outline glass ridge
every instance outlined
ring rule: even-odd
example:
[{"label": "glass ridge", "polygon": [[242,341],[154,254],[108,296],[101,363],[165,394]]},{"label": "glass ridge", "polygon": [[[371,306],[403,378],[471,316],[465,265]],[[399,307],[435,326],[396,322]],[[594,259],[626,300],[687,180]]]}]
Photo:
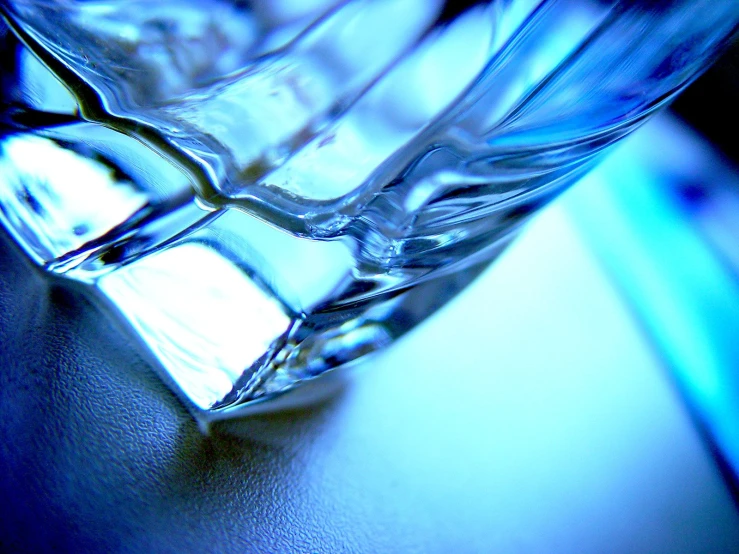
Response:
[{"label": "glass ridge", "polygon": [[452,16],[446,3],[416,0],[328,2],[280,8],[266,2],[13,0],[0,3],[8,27],[0,41],[8,68],[4,68],[0,146],[0,220],[35,262],[55,274],[88,284],[139,336],[165,377],[201,418],[213,418],[243,412],[243,406],[277,395],[392,342],[452,297],[494,259],[531,215],[590,169],[610,146],[634,130],[697,76],[737,30],[739,6],[731,1],[588,2],[573,0],[515,0],[476,4]]}]

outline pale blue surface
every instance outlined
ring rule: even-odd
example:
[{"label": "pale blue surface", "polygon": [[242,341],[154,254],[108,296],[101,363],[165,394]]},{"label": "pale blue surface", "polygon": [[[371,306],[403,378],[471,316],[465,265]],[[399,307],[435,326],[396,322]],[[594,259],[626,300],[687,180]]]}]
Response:
[{"label": "pale blue surface", "polygon": [[[585,235],[653,341],[702,426],[708,430],[735,473],[739,474],[739,281],[737,268],[726,262],[739,252],[739,239],[732,228],[736,215],[727,220],[715,207],[739,198],[739,175],[719,159],[717,153],[702,148],[696,137],[673,121],[663,119],[639,134],[579,185],[568,206]],[[693,203],[681,197],[681,189],[700,187],[703,191]],[[735,242],[721,241],[723,235],[733,236]]]}]

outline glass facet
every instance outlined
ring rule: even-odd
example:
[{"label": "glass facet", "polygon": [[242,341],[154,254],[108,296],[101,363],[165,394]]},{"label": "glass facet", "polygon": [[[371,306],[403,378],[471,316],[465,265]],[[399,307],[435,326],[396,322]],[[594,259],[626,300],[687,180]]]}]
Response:
[{"label": "glass facet", "polygon": [[3,0],[0,158],[0,220],[31,258],[51,273],[88,284],[142,340],[167,381],[204,420],[236,414],[391,343],[454,296],[498,255],[532,214],[589,170],[609,147],[638,127],[696,77],[731,39],[739,23],[739,4],[734,0],[502,0],[462,3],[422,0],[276,2],[224,0]]}]

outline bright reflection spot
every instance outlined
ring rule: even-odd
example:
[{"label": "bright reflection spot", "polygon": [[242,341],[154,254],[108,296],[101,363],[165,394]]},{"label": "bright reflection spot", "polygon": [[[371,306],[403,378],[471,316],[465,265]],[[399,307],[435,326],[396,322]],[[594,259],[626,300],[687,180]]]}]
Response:
[{"label": "bright reflection spot", "polygon": [[78,108],[77,101],[63,84],[33,55],[28,50],[24,49],[20,52],[18,63],[21,67],[18,88],[25,101],[32,108],[60,114],[74,114]]},{"label": "bright reflection spot", "polygon": [[216,235],[221,244],[226,244],[246,264],[259,270],[261,279],[285,302],[296,312],[307,311],[330,296],[350,274],[355,265],[351,249],[346,243],[339,241],[318,241],[297,237],[238,210],[228,210],[206,229]]},{"label": "bright reflection spot", "polygon": [[465,91],[484,67],[488,57],[494,29],[487,10],[479,8],[469,10],[457,18],[448,26],[431,37],[391,75],[388,83],[381,85],[384,89],[377,104],[380,114],[398,126],[407,125],[416,130],[433,119],[460,94]]},{"label": "bright reflection spot", "polygon": [[34,239],[30,248],[35,258],[47,261],[77,248],[127,219],[146,204],[146,197],[135,189],[130,181],[118,180],[112,168],[65,148],[48,139],[29,135],[17,135],[3,139],[0,161],[0,179],[4,184],[0,189],[0,203],[8,216],[16,220],[9,226],[21,234],[30,232]]},{"label": "bright reflection spot", "polygon": [[202,409],[208,409],[226,396],[245,372],[289,326],[290,322],[281,305],[255,284],[246,273],[220,254],[204,244],[189,242],[143,258],[104,277],[99,282],[99,287],[118,308],[148,345],[164,368],[190,400]]}]

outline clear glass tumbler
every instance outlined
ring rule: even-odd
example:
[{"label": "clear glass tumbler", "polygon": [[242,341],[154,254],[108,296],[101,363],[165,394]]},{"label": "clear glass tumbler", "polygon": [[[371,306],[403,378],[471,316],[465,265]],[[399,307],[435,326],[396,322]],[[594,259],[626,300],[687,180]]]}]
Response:
[{"label": "clear glass tumbler", "polygon": [[2,74],[0,130],[0,220],[31,258],[51,273],[86,284],[138,335],[164,377],[199,418],[206,420],[239,413],[388,344],[440,307],[492,261],[534,212],[585,173],[609,147],[639,126],[697,76],[732,38],[739,23],[737,0],[499,0],[455,3],[436,0],[275,0],[0,0],[5,25],[0,32]]}]

